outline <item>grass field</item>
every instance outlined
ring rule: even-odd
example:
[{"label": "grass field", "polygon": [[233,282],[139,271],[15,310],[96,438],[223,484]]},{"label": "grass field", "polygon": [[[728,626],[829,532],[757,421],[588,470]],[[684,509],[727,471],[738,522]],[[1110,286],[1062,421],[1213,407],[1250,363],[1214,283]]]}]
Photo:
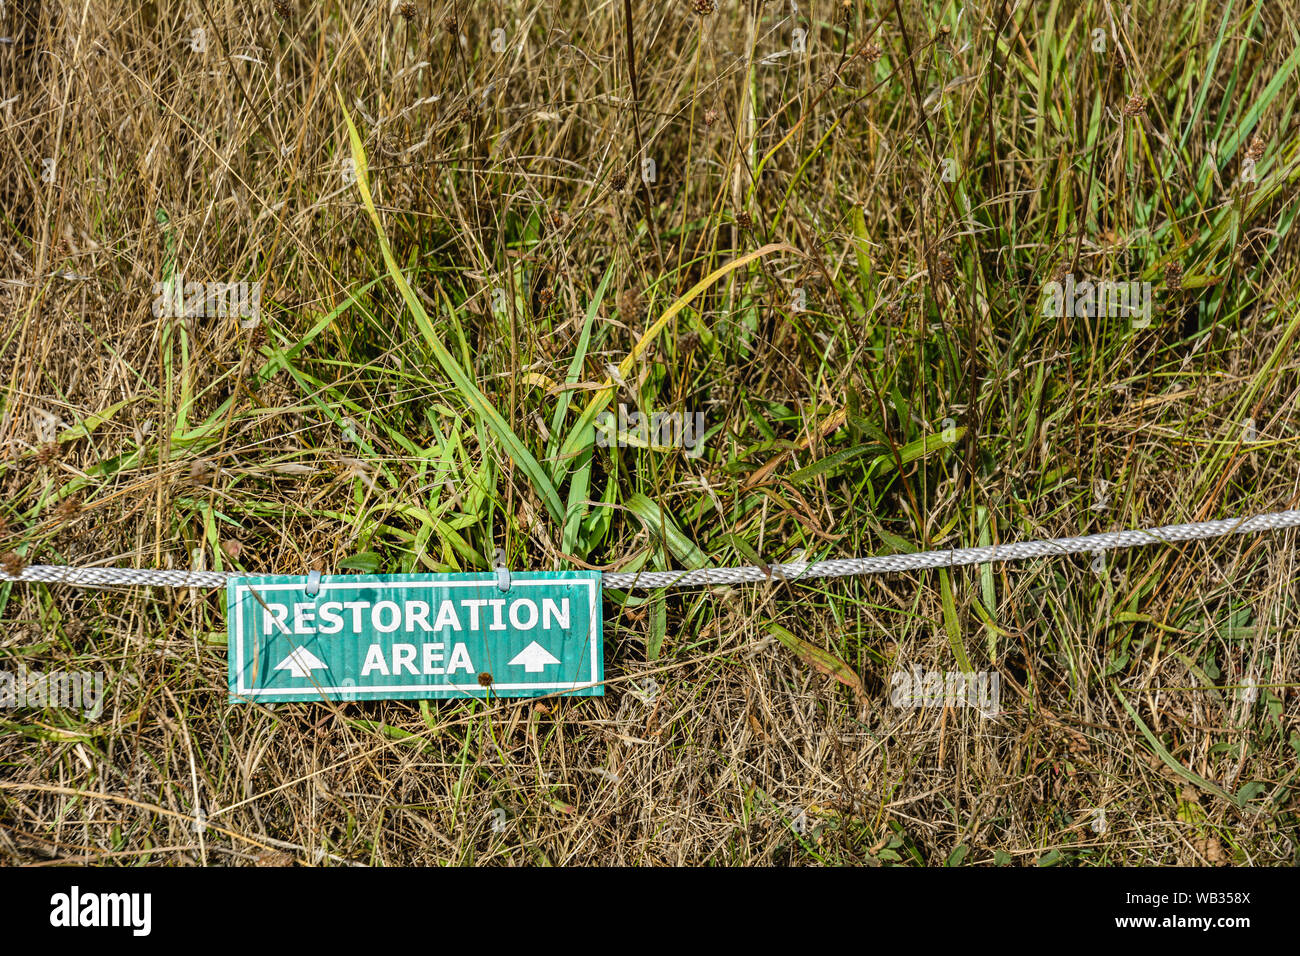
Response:
[{"label": "grass field", "polygon": [[[30,563],[302,573],[487,571],[499,547],[513,569],[722,567],[1007,542],[1281,511],[1300,499],[1297,206],[1300,37],[1293,3],[1106,1],[530,2],[66,4],[21,0],[0,7],[0,234],[0,566],[11,575]],[[1300,576],[1292,531],[1168,547],[909,574],[604,595],[604,698],[229,705],[222,592],[0,583],[0,670],[104,672],[105,710],[0,709],[0,861],[108,864],[454,864],[1271,865],[1298,862],[1300,807]],[[1001,710],[894,706],[892,679],[911,668],[997,675]],[[598,412],[703,414],[703,447],[643,447],[594,431]],[[261,291],[256,316],[158,314],[166,289],[241,281]],[[1054,302],[1050,283],[1137,283],[1150,314]]]}]

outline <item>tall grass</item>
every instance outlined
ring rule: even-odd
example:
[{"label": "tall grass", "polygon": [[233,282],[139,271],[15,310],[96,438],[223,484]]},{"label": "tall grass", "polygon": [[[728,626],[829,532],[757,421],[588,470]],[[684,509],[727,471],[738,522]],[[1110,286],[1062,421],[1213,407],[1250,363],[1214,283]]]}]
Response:
[{"label": "tall grass", "polygon": [[[1296,29],[1282,6],[1260,3],[891,3],[725,4],[703,16],[687,3],[299,4],[6,5],[0,47],[0,221],[6,265],[0,285],[0,551],[5,561],[237,569],[253,572],[483,570],[498,547],[516,568],[677,568],[861,555],[1172,523],[1290,507],[1296,496]],[[0,667],[105,670],[109,707],[97,722],[59,711],[0,711],[0,853],[6,859],[123,863],[1276,863],[1295,859],[1297,593],[1290,535],[1072,560],[870,579],[657,593],[605,592],[607,694],[603,699],[228,707],[219,595],[0,585]],[[891,674],[912,666],[998,672],[1005,716],[891,706]],[[154,286],[180,277],[194,282],[262,281],[261,323],[153,314]],[[603,412],[620,404],[642,412],[704,412],[703,454],[596,442]],[[1065,277],[1152,283],[1151,325],[1122,316],[1044,315],[1045,286]]]}]

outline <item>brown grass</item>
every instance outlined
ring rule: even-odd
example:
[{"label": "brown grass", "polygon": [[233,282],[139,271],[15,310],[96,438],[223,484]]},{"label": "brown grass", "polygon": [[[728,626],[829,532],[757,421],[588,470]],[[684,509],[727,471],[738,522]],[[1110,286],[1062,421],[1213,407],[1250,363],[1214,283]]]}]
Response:
[{"label": "brown grass", "polygon": [[[0,272],[0,549],[29,562],[301,572],[374,551],[388,570],[481,570],[497,545],[521,568],[682,564],[626,507],[632,491],[648,494],[719,565],[785,559],[793,546],[835,556],[1058,535],[1281,509],[1296,500],[1295,123],[1294,28],[1281,7],[1231,20],[1220,60],[1206,67],[1221,11],[1192,33],[1180,4],[1063,4],[964,4],[819,3],[802,13],[810,55],[791,57],[788,7],[730,2],[702,17],[687,3],[632,3],[633,72],[622,5],[417,3],[409,19],[378,4],[48,4],[26,0],[0,14],[0,173],[4,267]],[[1282,863],[1296,859],[1297,580],[1291,534],[1113,555],[1104,576],[1078,560],[954,572],[946,611],[940,574],[606,598],[607,696],[592,700],[229,706],[220,594],[0,585],[0,666],[105,670],[109,703],[97,722],[54,711],[0,711],[0,861],[307,864]],[[803,251],[734,273],[664,333],[618,400],[707,408],[718,429],[705,458],[628,453],[592,471],[592,502],[614,487],[608,535],[570,556],[533,487],[477,428],[385,279],[373,229],[343,171],[349,154],[338,90],[362,131],[384,227],[455,352],[540,458],[555,398],[534,377],[563,382],[593,289],[615,265],[581,380],[599,383],[664,305],[735,254],[780,241]],[[1162,307],[1155,329],[1131,335],[1081,319],[1043,320],[1037,293],[1054,271],[1154,278]],[[891,708],[889,676],[897,665],[953,670],[953,643],[1004,681],[999,721],[965,710]],[[264,324],[154,318],[150,303],[171,262],[196,281],[262,280]],[[953,418],[968,431],[957,450],[868,476],[865,467]],[[1224,142],[1247,125],[1267,143],[1260,192],[1235,188]],[[777,627],[837,656],[863,683],[856,695],[778,641]],[[791,477],[853,442],[881,446],[841,470]],[[435,511],[457,531],[424,537],[410,505]],[[1085,34],[1096,23],[1110,30],[1112,56],[1092,58]],[[1121,702],[1126,700],[1179,766],[1160,759]],[[1261,116],[1246,115],[1274,75],[1285,75]],[[284,368],[277,358],[340,310]],[[642,183],[637,144],[656,161],[656,182]],[[648,652],[657,613],[667,622],[662,655]],[[1211,200],[1197,191],[1202,163],[1213,157]],[[87,435],[59,436],[123,402]],[[959,183],[937,177],[944,156],[959,158]],[[1235,693],[1248,675],[1263,686],[1253,705]],[[1108,508],[1094,511],[1094,480],[1110,481]],[[809,314],[791,312],[794,286],[809,290]],[[509,289],[507,316],[492,313],[494,286]],[[454,302],[464,344],[441,306]]]}]

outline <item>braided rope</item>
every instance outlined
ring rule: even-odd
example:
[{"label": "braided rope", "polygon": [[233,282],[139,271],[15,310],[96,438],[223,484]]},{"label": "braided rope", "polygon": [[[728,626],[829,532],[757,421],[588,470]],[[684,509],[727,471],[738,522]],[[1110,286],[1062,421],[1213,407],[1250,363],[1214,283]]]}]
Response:
[{"label": "braided rope", "polygon": [[[1000,562],[1164,544],[1300,527],[1300,509],[1251,516],[1062,538],[977,547],[937,550],[815,562],[794,562],[763,567],[711,568],[683,571],[616,572],[603,574],[604,587],[623,589],[647,589],[752,583],[777,580],[794,580],[909,571]],[[0,570],[0,581],[54,583],[88,587],[101,587],[141,585],[180,588],[223,588],[230,578],[244,576],[247,572],[228,572],[33,565],[12,576]]]},{"label": "braided rope", "polygon": [[19,581],[66,584],[84,587],[107,587],[123,585],[136,585],[170,587],[224,588],[228,579],[242,575],[232,572],[138,569],[110,567],[72,567],[49,565],[30,565],[16,576],[0,572],[0,581]]},{"label": "braided rope", "polygon": [[749,567],[637,573],[608,573],[603,576],[603,586],[614,588],[652,588],[748,583],[780,578],[791,580],[907,571],[1021,560],[1218,537],[1300,526],[1300,509],[1254,516],[1166,526],[1143,530],[1127,530],[1081,536],[986,546],[823,561],[814,563],[799,562],[770,565],[768,570],[758,567]]}]

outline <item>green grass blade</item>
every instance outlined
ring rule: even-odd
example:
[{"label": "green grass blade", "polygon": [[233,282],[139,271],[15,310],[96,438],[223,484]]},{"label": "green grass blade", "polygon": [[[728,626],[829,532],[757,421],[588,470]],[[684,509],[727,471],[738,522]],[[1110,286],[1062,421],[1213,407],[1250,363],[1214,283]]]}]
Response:
[{"label": "green grass blade", "polygon": [[563,522],[565,512],[554,486],[543,468],[454,358],[441,341],[424,307],[411,288],[392,253],[369,188],[367,160],[358,132],[339,92],[339,103],[348,128],[351,150],[356,170],[357,184],[364,205],[376,229],[382,255],[390,276],[394,281],[435,357],[462,396],[503,444],[512,461],[525,472],[556,522]]}]

